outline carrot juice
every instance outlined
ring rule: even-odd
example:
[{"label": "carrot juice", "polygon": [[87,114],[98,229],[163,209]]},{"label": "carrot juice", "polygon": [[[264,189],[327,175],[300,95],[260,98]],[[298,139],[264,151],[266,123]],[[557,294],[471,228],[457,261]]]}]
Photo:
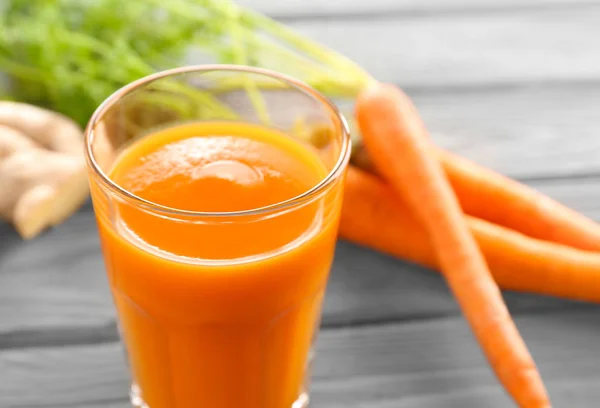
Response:
[{"label": "carrot juice", "polygon": [[322,301],[335,246],[343,177],[315,193],[315,188],[330,172],[316,149],[279,131],[258,125],[235,122],[206,121],[174,125],[144,136],[122,150],[107,172],[108,179],[133,196],[113,200],[102,185],[92,183],[92,193],[110,285],[134,383],[134,403],[152,408],[289,408],[306,404],[305,389],[313,340],[318,327]]}]

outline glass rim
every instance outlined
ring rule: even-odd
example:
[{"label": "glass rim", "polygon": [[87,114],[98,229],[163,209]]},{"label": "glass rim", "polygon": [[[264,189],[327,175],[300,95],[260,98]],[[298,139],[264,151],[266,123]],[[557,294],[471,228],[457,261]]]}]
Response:
[{"label": "glass rim", "polygon": [[[287,75],[267,69],[242,65],[220,64],[207,64],[205,65],[189,65],[162,71],[143,77],[124,86],[113,93],[102,102],[92,115],[84,131],[85,156],[88,166],[99,179],[109,190],[125,200],[143,208],[149,210],[175,216],[196,217],[232,217],[264,215],[288,209],[308,202],[332,184],[341,174],[350,158],[351,150],[351,139],[348,123],[339,109],[330,99],[303,82]],[[179,209],[159,204],[141,197],[118,185],[103,171],[94,156],[93,150],[94,130],[106,112],[124,97],[139,88],[166,77],[190,73],[206,73],[215,71],[250,73],[270,77],[286,84],[310,96],[328,109],[337,123],[342,135],[342,144],[338,159],[330,171],[313,187],[291,198],[269,205],[246,210],[225,212],[205,212]]]}]

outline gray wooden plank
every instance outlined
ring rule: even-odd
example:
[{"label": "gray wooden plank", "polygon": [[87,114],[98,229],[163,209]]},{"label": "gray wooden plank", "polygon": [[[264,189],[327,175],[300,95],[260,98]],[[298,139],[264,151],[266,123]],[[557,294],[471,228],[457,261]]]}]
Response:
[{"label": "gray wooden plank", "polygon": [[578,86],[550,86],[498,89],[482,91],[476,89],[445,93],[409,92],[413,97],[435,141],[442,146],[512,177],[520,179],[547,178],[596,173],[600,172],[600,117],[594,108],[600,105],[600,84],[594,85],[587,84]]},{"label": "gray wooden plank", "polygon": [[[7,352],[0,357],[0,375],[2,379],[0,387],[0,406],[6,408],[47,406],[76,407],[87,404],[97,404],[114,403],[125,400],[127,393],[127,376],[121,348],[115,342],[95,347],[91,346],[42,349],[16,350]],[[81,395],[88,396],[82,399]],[[35,398],[32,394],[38,394]]]},{"label": "gray wooden plank", "polygon": [[[1,228],[2,248],[0,256],[0,349],[51,344],[78,344],[110,340],[116,337],[113,308],[105,276],[91,207],[87,206],[64,224],[32,241],[23,243],[6,225]],[[457,314],[458,310],[442,279],[436,273],[346,242],[339,242],[325,302],[323,324],[331,327],[382,321],[428,318]],[[539,183],[540,189],[591,216],[600,219],[600,178]],[[514,313],[580,306],[576,303],[564,302],[556,299],[512,293],[507,293],[507,301]]]},{"label": "gray wooden plank", "polygon": [[[512,406],[492,375],[462,318],[449,318],[439,320],[328,330],[322,332],[317,344],[317,357],[313,372],[314,407],[361,407],[478,408],[483,406],[494,408]],[[0,352],[0,406],[10,408],[105,406],[121,407],[120,402],[126,400],[127,377],[120,348],[115,342],[103,345],[59,348],[41,348]],[[556,407],[593,408],[600,397],[600,374],[595,357],[600,327],[597,323],[600,309],[595,310],[520,316],[515,319],[537,362]]]},{"label": "gray wooden plank", "polygon": [[380,13],[397,13],[410,14],[418,12],[423,13],[463,12],[476,10],[494,12],[498,10],[513,9],[551,7],[565,6],[570,8],[594,4],[595,0],[507,0],[500,2],[496,0],[372,0],[367,2],[360,0],[288,0],[284,1],[264,0],[237,0],[238,4],[248,7],[277,18],[292,19],[300,17],[310,17],[327,15],[335,18],[341,15],[366,15]]},{"label": "gray wooden plank", "polygon": [[42,236],[30,241],[22,241],[10,227],[4,224],[1,231],[0,262],[0,330],[15,328],[22,330],[47,327],[85,327],[86,325],[103,326],[113,321],[113,313],[110,307],[110,299],[102,259],[99,252],[99,243],[91,205],[87,205],[64,224]]},{"label": "gray wooden plank", "polygon": [[600,76],[600,32],[600,4],[579,9],[536,9],[510,13],[481,13],[434,14],[408,20],[393,14],[384,14],[375,20],[361,18],[338,20],[333,19],[290,21],[289,25],[296,30],[341,52],[361,65],[377,79],[415,88],[483,86],[536,82],[571,81],[597,81]]}]

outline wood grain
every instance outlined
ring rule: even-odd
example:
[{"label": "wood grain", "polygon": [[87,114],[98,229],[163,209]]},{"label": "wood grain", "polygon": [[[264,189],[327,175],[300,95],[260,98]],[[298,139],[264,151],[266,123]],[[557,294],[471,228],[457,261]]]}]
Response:
[{"label": "wood grain", "polygon": [[[459,317],[439,320],[328,330],[322,332],[317,345],[317,355],[313,379],[314,407],[328,407],[478,408],[483,407],[499,408],[511,405],[489,370],[465,324]],[[43,348],[0,352],[0,406],[8,408],[90,407],[103,406],[125,407],[127,378],[120,347],[114,343],[100,345],[63,348]],[[600,327],[596,324],[599,308],[587,311],[573,311],[540,316],[518,316],[516,321],[537,360],[556,407],[592,407],[600,396],[600,375],[594,358]]]},{"label": "wood grain", "polygon": [[112,323],[114,314],[110,305],[110,299],[93,215],[91,205],[88,205],[63,224],[32,241],[22,241],[10,227],[4,224],[0,233],[2,244],[0,251],[0,331],[38,329],[48,327],[70,327],[103,326]]},{"label": "wood grain", "polygon": [[[7,224],[0,229],[3,245],[0,254],[0,348],[31,347],[58,344],[84,344],[88,342],[106,341],[116,338],[113,307],[106,280],[91,206],[88,205],[64,224],[31,242],[22,242]],[[456,305],[440,276],[433,272],[346,242],[339,242],[325,302],[323,324],[330,327],[391,321],[408,321],[437,318],[458,313]],[[600,219],[600,179],[581,179],[583,180],[541,181],[536,184],[540,189],[591,216]],[[550,298],[509,293],[506,299],[513,312],[518,313],[580,307],[577,303],[566,302]]]},{"label": "wood grain", "polygon": [[582,8],[523,10],[519,12],[470,14],[466,13],[430,15],[406,19],[394,14],[385,14],[375,19],[356,18],[339,20],[333,19],[292,21],[286,22],[299,32],[323,43],[353,59],[379,80],[398,83],[404,87],[429,89],[444,87],[484,87],[564,81],[597,81],[600,77],[600,53],[592,51],[600,48],[600,4],[596,2],[594,6]]}]

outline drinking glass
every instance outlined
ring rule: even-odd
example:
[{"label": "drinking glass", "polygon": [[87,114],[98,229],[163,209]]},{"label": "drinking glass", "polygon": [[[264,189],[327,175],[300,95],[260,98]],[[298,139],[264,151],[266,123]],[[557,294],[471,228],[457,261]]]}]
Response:
[{"label": "drinking glass", "polygon": [[[132,378],[131,401],[135,407],[162,408],[298,408],[308,405],[308,381],[312,347],[319,324],[321,307],[335,246],[346,169],[350,154],[350,139],[346,123],[336,107],[321,94],[293,78],[265,70],[241,66],[210,65],[185,67],[158,73],[128,85],[114,93],[96,110],[86,130],[86,153],[92,198],[110,287],[117,312],[119,328]],[[313,149],[327,171],[315,186],[293,198],[264,207],[234,212],[197,212],[169,207],[143,199],[111,179],[111,170],[125,149],[156,131],[185,123],[207,122],[254,124],[279,130],[282,138],[291,138]]]}]

